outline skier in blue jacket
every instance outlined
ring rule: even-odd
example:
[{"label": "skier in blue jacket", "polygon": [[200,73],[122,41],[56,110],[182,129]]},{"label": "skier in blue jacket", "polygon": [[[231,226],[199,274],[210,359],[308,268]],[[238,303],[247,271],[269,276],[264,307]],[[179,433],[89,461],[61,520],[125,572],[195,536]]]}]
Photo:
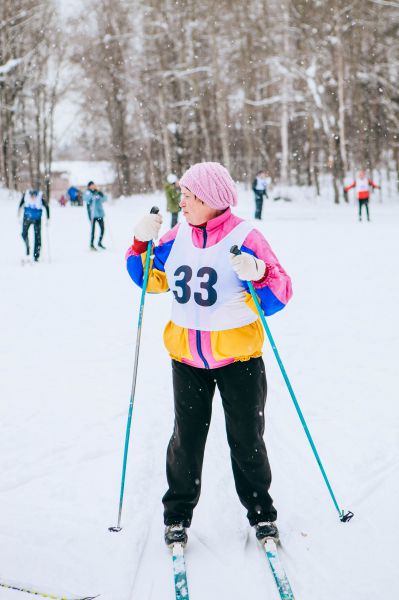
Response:
[{"label": "skier in blue jacket", "polygon": [[98,190],[94,182],[90,181],[84,194],[84,201],[85,199],[89,219],[91,223],[91,234],[90,249],[96,251],[97,249],[94,245],[95,225],[98,224],[100,229],[100,234],[98,242],[98,247],[105,250],[106,249],[102,242],[105,230],[104,221],[105,211],[104,213],[103,203],[108,199],[102,192]]}]

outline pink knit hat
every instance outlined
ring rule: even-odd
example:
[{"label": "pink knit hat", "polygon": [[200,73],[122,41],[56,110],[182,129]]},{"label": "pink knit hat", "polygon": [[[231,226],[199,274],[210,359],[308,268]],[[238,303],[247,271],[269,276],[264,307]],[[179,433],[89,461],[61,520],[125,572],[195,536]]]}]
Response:
[{"label": "pink knit hat", "polygon": [[222,210],[228,207],[237,205],[237,191],[234,182],[226,168],[220,164],[215,162],[205,162],[195,164],[188,169],[180,179],[179,185],[185,187],[201,200],[211,207],[217,210]]}]

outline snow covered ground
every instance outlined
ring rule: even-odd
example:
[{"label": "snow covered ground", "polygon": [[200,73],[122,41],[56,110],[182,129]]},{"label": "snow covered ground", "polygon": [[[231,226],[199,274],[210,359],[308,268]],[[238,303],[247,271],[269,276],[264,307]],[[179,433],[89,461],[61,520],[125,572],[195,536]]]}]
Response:
[{"label": "snow covered ground", "polygon": [[[101,594],[101,600],[173,600],[172,564],[163,542],[161,497],[165,489],[164,458],[173,420],[170,364],[162,343],[162,331],[169,314],[170,296],[147,296],[121,533],[110,534],[107,527],[116,524],[123,446],[131,380],[140,293],[125,272],[124,257],[136,219],[156,203],[164,213],[165,200],[161,194],[127,198],[107,206],[106,253],[88,251],[89,229],[85,208],[52,206],[50,229],[51,263],[45,226],[42,263],[21,267],[22,247],[14,202],[4,192],[0,198],[3,227],[0,242],[1,295],[0,388],[2,422],[0,448],[0,580],[32,585],[56,594]],[[398,442],[399,404],[397,400],[399,320],[397,314],[399,303],[399,198],[371,205],[372,223],[358,223],[354,204],[335,206],[326,201],[312,199],[286,203],[266,201],[263,220],[259,225],[293,280],[294,296],[287,308],[268,321],[340,505],[355,512],[355,519],[342,525],[322,479],[270,348],[264,345],[269,387],[266,439],[273,472],[272,494],[278,511],[282,542],[281,554],[297,600],[371,600],[395,596],[398,525]],[[249,528],[234,490],[220,402],[217,395],[204,466],[203,493],[190,530],[187,563],[191,600],[278,599],[266,560]],[[252,218],[252,196],[242,191],[237,214]],[[0,599],[24,599],[23,593],[0,588]]]}]

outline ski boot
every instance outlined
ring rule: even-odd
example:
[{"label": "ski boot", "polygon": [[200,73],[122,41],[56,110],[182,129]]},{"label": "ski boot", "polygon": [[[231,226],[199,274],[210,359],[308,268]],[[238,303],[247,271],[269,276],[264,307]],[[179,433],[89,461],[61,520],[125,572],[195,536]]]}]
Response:
[{"label": "ski boot", "polygon": [[187,543],[188,538],[187,536],[186,529],[182,523],[167,525],[165,527],[165,532],[164,537],[166,545],[171,549],[175,543],[181,544],[184,548]]},{"label": "ski boot", "polygon": [[277,543],[279,540],[279,532],[275,522],[261,522],[254,525],[255,533],[256,537],[261,544],[265,543],[268,539],[272,539]]},{"label": "ski boot", "polygon": [[103,242],[99,242],[98,245],[98,247],[104,250],[106,250],[106,247],[101,243]]}]

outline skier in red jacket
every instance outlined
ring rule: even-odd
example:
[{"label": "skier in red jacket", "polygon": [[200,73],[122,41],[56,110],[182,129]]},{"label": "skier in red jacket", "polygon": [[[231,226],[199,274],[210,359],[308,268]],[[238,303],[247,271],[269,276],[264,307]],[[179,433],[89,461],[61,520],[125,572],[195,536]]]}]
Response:
[{"label": "skier in red jacket", "polygon": [[362,208],[364,204],[366,210],[367,220],[370,221],[369,210],[368,205],[369,197],[369,193],[370,187],[377,189],[381,188],[369,178],[367,176],[364,170],[360,170],[355,180],[344,188],[345,195],[351,188],[356,188],[357,195],[359,204],[359,221],[363,220],[362,219]]}]

